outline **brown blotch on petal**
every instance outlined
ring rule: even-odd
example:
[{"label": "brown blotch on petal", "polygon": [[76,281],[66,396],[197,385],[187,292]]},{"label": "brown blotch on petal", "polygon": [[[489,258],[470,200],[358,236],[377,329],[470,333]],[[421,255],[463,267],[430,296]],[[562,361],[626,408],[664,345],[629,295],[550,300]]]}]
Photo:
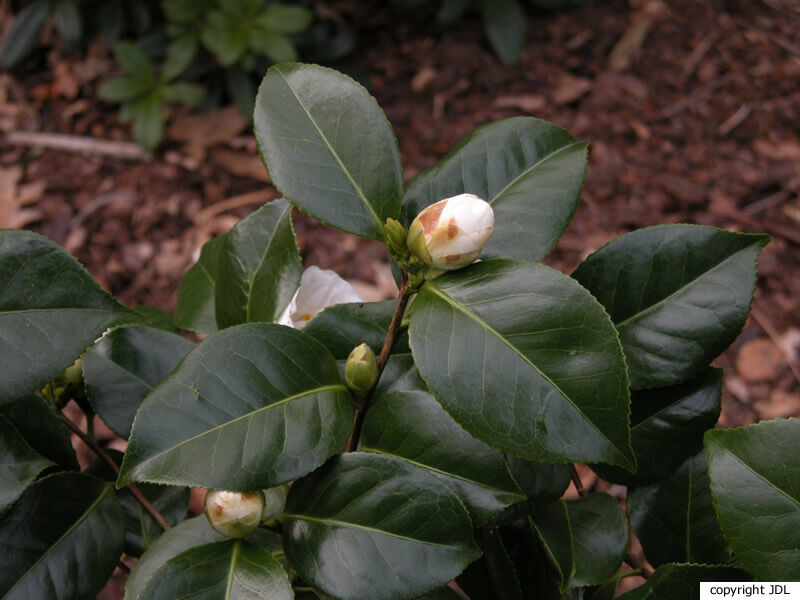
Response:
[{"label": "brown blotch on petal", "polygon": [[248,500],[258,495],[254,492],[250,492],[248,493],[242,493],[241,495],[241,499],[244,500]]},{"label": "brown blotch on petal", "polygon": [[220,516],[223,514],[224,510],[223,506],[219,504],[215,504],[214,507],[214,511],[215,515]]},{"label": "brown blotch on petal", "polygon": [[455,217],[453,217],[448,221],[447,231],[447,235],[448,239],[454,238],[462,229],[457,225]]},{"label": "brown blotch on petal", "polygon": [[441,213],[445,209],[446,202],[440,202],[430,206],[420,214],[418,218],[423,228],[424,233],[429,233],[434,230],[435,230],[438,225]]},{"label": "brown blotch on petal", "polygon": [[458,261],[462,259],[464,255],[462,254],[455,254],[453,255],[448,255],[444,257],[444,261],[449,264],[449,263],[453,263]]}]

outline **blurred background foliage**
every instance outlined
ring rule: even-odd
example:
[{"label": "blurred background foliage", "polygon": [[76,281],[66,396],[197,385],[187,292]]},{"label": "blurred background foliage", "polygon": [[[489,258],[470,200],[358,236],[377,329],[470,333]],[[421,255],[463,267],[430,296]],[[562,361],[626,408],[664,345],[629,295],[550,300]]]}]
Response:
[{"label": "blurred background foliage", "polygon": [[[43,32],[51,26],[57,41],[67,50],[80,50],[99,37],[113,50],[119,74],[108,77],[98,89],[100,99],[120,105],[120,119],[131,123],[133,138],[145,149],[154,150],[163,139],[165,104],[189,105],[205,110],[233,103],[246,118],[251,118],[258,81],[269,66],[278,62],[302,60],[341,67],[340,62],[358,49],[359,23],[338,19],[322,2],[253,0],[33,0],[13,3],[15,18],[0,47],[0,69],[7,70],[22,65],[43,48]],[[428,16],[436,29],[455,29],[466,16],[476,15],[482,20],[485,39],[499,60],[508,65],[517,64],[525,41],[526,11],[544,12],[569,9],[582,0],[389,0],[397,18]]]}]

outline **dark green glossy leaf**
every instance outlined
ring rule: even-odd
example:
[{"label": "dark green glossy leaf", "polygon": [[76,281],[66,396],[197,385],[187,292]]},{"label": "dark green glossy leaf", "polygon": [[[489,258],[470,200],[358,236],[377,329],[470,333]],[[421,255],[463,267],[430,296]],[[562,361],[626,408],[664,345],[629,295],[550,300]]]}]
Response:
[{"label": "dark green glossy leaf", "polygon": [[[507,557],[513,568],[514,577],[519,584],[522,598],[541,600],[562,600],[557,573],[540,541],[529,524],[527,518],[499,529],[502,552],[492,559],[492,566],[489,565],[489,556],[497,552],[497,543],[484,544],[484,555],[470,565],[457,579],[459,586],[473,599],[493,599],[498,597],[497,585],[508,592],[509,586],[502,579],[496,581],[498,574],[494,572],[500,562],[505,562]],[[501,570],[511,577],[508,563]]]},{"label": "dark green glossy leaf", "polygon": [[308,28],[313,19],[313,12],[304,6],[273,3],[270,3],[266,8],[258,20],[259,25],[267,30],[286,34],[291,33],[297,33],[303,31]]},{"label": "dark green glossy leaf", "polygon": [[268,324],[248,324],[229,328],[208,337],[191,351],[181,363],[145,400],[137,414],[118,485],[134,480],[161,483],[249,491],[275,486],[306,474],[321,464],[344,444],[351,430],[353,411],[350,395],[341,380],[333,357],[314,339],[288,327]]},{"label": "dark green glossy leaf", "polygon": [[0,571],[0,596],[5,600],[30,600],[34,598],[45,598],[57,600],[94,597],[103,586],[116,565],[123,548],[124,529],[122,512],[113,492],[113,487],[85,474],[75,473],[58,473],[43,478],[27,490],[0,522],[0,548],[4,549],[3,567]]},{"label": "dark green glossy leaf", "polygon": [[407,227],[423,208],[439,200],[466,192],[479,196],[492,205],[495,218],[494,231],[482,254],[484,258],[516,258],[537,261],[543,258],[556,243],[569,223],[576,208],[582,187],[587,163],[587,144],[575,139],[564,130],[546,121],[530,117],[513,117],[488,124],[478,128],[463,139],[444,159],[415,177],[409,184],[403,199],[403,222]]},{"label": "dark green glossy leaf", "polygon": [[402,172],[398,148],[390,126],[376,102],[363,87],[345,75],[316,65],[282,64],[271,67],[259,87],[254,116],[255,135],[261,155],[274,184],[294,205],[323,222],[349,232],[381,240],[386,219],[398,217],[402,190]]},{"label": "dark green glossy leaf", "polygon": [[701,447],[704,432],[713,427],[719,417],[721,405],[722,369],[707,369],[702,375],[686,383],[666,388],[658,388],[634,392],[631,396],[631,442],[637,462],[638,470],[634,473],[607,465],[592,465],[593,470],[602,478],[608,481],[624,485],[643,485],[664,479],[673,473],[678,466]]},{"label": "dark green glossy leaf", "polygon": [[449,27],[455,25],[457,21],[461,18],[469,3],[469,0],[443,0],[436,16],[436,24],[441,27]]},{"label": "dark green glossy leaf", "polygon": [[699,583],[705,581],[730,582],[743,582],[751,580],[750,576],[740,569],[728,567],[684,564],[670,564],[659,567],[649,579],[641,586],[619,597],[620,600],[662,600],[695,599],[699,598]]},{"label": "dark green glossy leaf", "polygon": [[132,308],[139,315],[141,320],[137,323],[143,326],[150,327],[174,333],[177,333],[179,330],[174,321],[174,315],[171,313],[150,305],[140,305]]},{"label": "dark green glossy leaf", "polygon": [[[164,531],[142,506],[129,489],[126,487],[115,491],[123,511],[125,520],[125,553],[131,556],[139,557]],[[167,486],[140,483],[137,487],[158,512],[173,526],[182,521],[186,515],[190,498],[190,489],[185,487]],[[87,472],[106,481],[112,482],[116,481],[116,474],[103,459],[98,458],[89,468]],[[122,463],[123,453],[112,449],[105,450],[118,465]]]},{"label": "dark green glossy leaf", "polygon": [[217,331],[214,300],[219,259],[223,249],[226,234],[214,237],[203,246],[198,260],[184,275],[179,285],[176,309],[175,323],[181,328],[207,334]]},{"label": "dark green glossy leaf", "polygon": [[202,31],[201,38],[204,45],[215,54],[221,66],[229,67],[241,59],[247,48],[249,33],[246,28],[237,23],[232,23],[226,20],[219,11],[214,11],[207,17],[205,26]]},{"label": "dark green glossy leaf", "polygon": [[0,516],[6,511],[35,479],[40,472],[54,463],[38,454],[25,440],[8,419],[0,416]]},{"label": "dark green glossy leaf", "polygon": [[516,0],[483,0],[482,4],[483,22],[485,32],[492,48],[503,63],[507,65],[515,65],[519,63],[521,53],[525,40],[527,17],[523,9]]},{"label": "dark green glossy leaf", "polygon": [[269,551],[243,540],[229,540],[191,548],[169,560],[151,576],[140,597],[150,600],[173,600],[177,598],[189,597],[199,600],[290,600],[294,597],[288,577],[278,562]]},{"label": "dark green glossy leaf", "polygon": [[[395,299],[381,302],[361,303],[351,303],[331,306],[322,311],[313,318],[302,331],[317,339],[326,346],[340,364],[340,369],[343,370],[345,361],[354,347],[362,343],[367,343],[378,356],[380,354],[396,304]],[[396,338],[392,351],[374,393],[375,398],[393,391],[426,390],[426,386],[420,377],[408,347],[407,332],[404,328]]]},{"label": "dark green glossy leaf", "polygon": [[200,104],[205,97],[205,91],[201,86],[188,82],[178,81],[164,85],[161,90],[162,96],[165,101],[169,103],[196,106]]},{"label": "dark green glossy leaf", "polygon": [[474,525],[482,524],[501,510],[511,504],[525,500],[525,496],[510,475],[502,453],[473,438],[452,419],[429,393],[421,392],[397,392],[381,397],[372,404],[365,420],[361,438],[361,450],[397,457],[430,471],[453,489],[464,503],[470,513]]},{"label": "dark green glossy leaf", "polygon": [[0,406],[0,414],[9,420],[30,446],[39,454],[62,467],[69,470],[80,470],[71,442],[69,433],[47,401],[39,395],[31,394],[10,403]]},{"label": "dark green glossy leaf", "polygon": [[53,6],[53,15],[56,28],[59,34],[66,44],[70,46],[75,46],[80,42],[83,34],[83,26],[81,14],[75,0],[57,0]]},{"label": "dark green glossy leaf", "polygon": [[571,465],[565,464],[537,463],[506,454],[505,457],[509,472],[527,497],[526,501],[513,505],[499,514],[493,519],[493,523],[506,524],[532,514],[539,509],[556,501],[562,496],[569,486],[571,479]]},{"label": "dark green glossy leaf", "polygon": [[538,263],[504,260],[483,261],[454,273],[443,275],[426,282],[410,308],[410,344],[417,366],[434,395],[455,420],[471,434],[494,447],[528,459],[553,462],[582,461],[610,462],[631,468],[635,465],[629,443],[628,416],[628,387],[623,354],[612,323],[600,305],[570,278]]},{"label": "dark green glossy leaf", "polygon": [[153,92],[129,105],[132,122],[132,132],[134,141],[148,151],[155,150],[161,141],[163,134],[163,104],[161,96],[157,93]]},{"label": "dark green glossy leaf", "polygon": [[628,536],[625,518],[616,500],[606,493],[595,493],[573,500],[561,500],[533,515],[531,520],[561,576],[562,588],[600,584],[613,575],[621,564],[627,548]]},{"label": "dark green glossy leaf", "polygon": [[101,99],[107,102],[126,102],[131,101],[151,91],[153,83],[147,80],[131,76],[120,76],[109,80],[103,83],[98,89],[97,95]]},{"label": "dark green glossy leaf", "polygon": [[730,345],[739,333],[749,312],[755,284],[757,255],[770,238],[765,235],[741,234],[708,227],[689,225],[662,225],[639,230],[616,239],[587,258],[572,275],[605,306],[620,333],[634,390],[682,383],[703,371],[712,359]]},{"label": "dark green glossy leaf", "polygon": [[227,539],[211,528],[206,517],[202,515],[184,521],[164,533],[148,547],[146,551],[133,567],[125,583],[125,600],[138,600],[150,577],[165,563],[172,558],[191,548],[217,542],[221,542]]},{"label": "dark green glossy leaf", "polygon": [[515,566],[506,548],[501,535],[497,529],[483,529],[481,533],[481,545],[494,592],[499,600],[523,600],[524,598]]},{"label": "dark green glossy leaf", "polygon": [[115,58],[126,71],[142,79],[148,79],[155,82],[155,75],[149,59],[145,53],[135,44],[128,42],[120,42],[113,47],[114,54]]},{"label": "dark green glossy leaf", "polygon": [[184,72],[194,58],[197,53],[198,47],[198,40],[196,36],[190,34],[178,38],[171,41],[166,50],[166,55],[162,71],[162,78],[166,81],[170,81],[174,79]]},{"label": "dark green glossy leaf", "polygon": [[2,230],[0,234],[0,371],[0,404],[14,400],[36,389],[63,371],[107,328],[125,321],[136,321],[135,314],[118,303],[93,280],[91,276],[70,256],[46,237],[28,231]]},{"label": "dark green glossy leaf", "polygon": [[298,57],[295,47],[287,36],[276,32],[258,32],[249,39],[249,47],[256,52],[265,56],[274,62],[289,62],[296,61]]},{"label": "dark green glossy leaf", "polygon": [[119,328],[107,334],[84,354],[82,364],[87,396],[94,410],[113,431],[124,438],[128,438],[136,412],[144,397],[173,370],[194,344],[184,337],[158,329],[137,326]]},{"label": "dark green glossy leaf", "polygon": [[[326,346],[337,361],[345,360],[354,347],[362,343],[367,343],[375,353],[379,354],[387,334],[397,300],[388,300],[379,302],[338,304],[328,307],[316,315],[302,331],[317,339]],[[408,353],[408,339],[406,331],[401,331],[396,340],[391,352]]]},{"label": "dark green glossy leaf", "polygon": [[781,419],[730,430],[711,430],[706,433],[705,441],[711,490],[719,524],[734,553],[748,571],[757,579],[769,581],[800,581],[800,467],[800,419]]},{"label": "dark green glossy leaf", "polygon": [[448,587],[444,587],[414,599],[417,600],[463,600],[463,597]]},{"label": "dark green glossy leaf", "polygon": [[443,483],[428,472],[399,459],[363,453],[350,453],[333,458],[323,467],[292,485],[284,514],[284,546],[290,563],[300,575],[315,587],[342,600],[358,600],[367,597],[377,600],[410,598],[444,585],[480,554],[473,538],[469,517],[455,494]]},{"label": "dark green glossy leaf", "polygon": [[240,221],[227,233],[218,260],[215,293],[216,320],[220,328],[251,322],[273,322],[289,304],[299,285],[302,268],[302,263],[291,225],[291,207],[286,200],[280,199],[267,204]]},{"label": "dark green glossy leaf", "polygon": [[35,0],[26,6],[19,12],[10,28],[6,31],[0,51],[0,69],[9,69],[23,60],[35,49],[39,42],[40,35],[49,15],[49,0]]},{"label": "dark green glossy leaf", "polygon": [[642,544],[648,561],[654,566],[672,562],[685,562],[711,564],[725,564],[730,557],[730,551],[717,522],[713,507],[706,466],[705,453],[701,452],[688,458],[667,480],[651,485],[633,488],[628,491],[626,508],[631,526]]}]

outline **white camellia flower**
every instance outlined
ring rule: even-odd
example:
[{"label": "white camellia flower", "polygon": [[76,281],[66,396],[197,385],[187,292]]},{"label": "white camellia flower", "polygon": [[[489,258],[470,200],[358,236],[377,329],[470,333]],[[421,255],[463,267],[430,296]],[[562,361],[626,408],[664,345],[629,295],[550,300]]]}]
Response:
[{"label": "white camellia flower", "polygon": [[313,317],[319,312],[332,305],[343,303],[364,302],[363,298],[358,295],[350,284],[333,271],[321,269],[316,266],[311,266],[303,272],[299,287],[288,307],[283,311],[276,323],[300,329]]},{"label": "white camellia flower", "polygon": [[494,224],[493,209],[487,202],[472,194],[461,194],[432,204],[420,212],[409,227],[407,242],[408,249],[427,265],[439,270],[453,270],[467,266],[477,259],[492,233]]},{"label": "white camellia flower", "polygon": [[220,533],[228,537],[238,538],[245,537],[254,531],[261,521],[263,511],[265,504],[264,495],[262,491],[245,493],[217,490],[208,490],[204,505],[204,511],[212,527]]}]

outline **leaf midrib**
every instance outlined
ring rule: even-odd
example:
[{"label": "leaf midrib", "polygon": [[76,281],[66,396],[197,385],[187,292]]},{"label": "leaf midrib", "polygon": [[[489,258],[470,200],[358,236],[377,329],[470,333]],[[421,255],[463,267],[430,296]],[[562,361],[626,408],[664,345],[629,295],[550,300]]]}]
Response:
[{"label": "leaf midrib", "polygon": [[359,524],[330,518],[316,517],[291,513],[285,513],[281,516],[285,518],[289,518],[327,525],[333,527],[352,528],[370,532],[370,533],[382,535],[414,543],[426,545],[453,550],[460,551],[464,550],[461,546],[445,544],[441,544],[425,540],[417,539]]},{"label": "leaf midrib", "polygon": [[726,257],[711,268],[699,274],[659,301],[615,324],[616,328],[620,330],[631,322],[643,318],[648,314],[665,305],[667,302],[686,290],[700,280],[723,266],[742,252],[751,248],[753,244],[748,244]]},{"label": "leaf midrib", "polygon": [[105,483],[103,491],[70,527],[53,543],[48,547],[46,552],[41,555],[19,578],[12,588],[10,588],[4,597],[8,597],[14,589],[18,587],[35,568],[43,561],[81,524],[89,517],[99,503],[104,499],[107,494],[111,493],[111,485]]},{"label": "leaf midrib", "polygon": [[587,417],[584,413],[567,394],[520,351],[514,345],[510,344],[506,338],[476,315],[429,282],[424,287],[441,298],[448,304],[452,306],[473,320],[490,333],[496,337],[521,359],[533,369],[559,393],[581,416],[588,423],[622,456],[626,456],[598,427],[592,420]]},{"label": "leaf midrib", "polygon": [[558,155],[577,146],[585,146],[587,143],[576,140],[568,144],[559,148],[555,151],[548,154],[529,167],[525,169],[508,183],[496,194],[489,200],[489,204],[493,206],[496,201],[510,188],[514,186],[517,182],[525,177],[534,170],[544,163],[552,159]]},{"label": "leaf midrib", "polygon": [[429,471],[489,490],[494,492],[512,494],[519,497],[524,501],[525,497],[519,489],[517,491],[501,489],[485,483],[464,477],[464,476],[448,472],[424,463],[416,461],[405,456],[389,452],[369,446],[361,445],[358,450],[373,453],[389,457],[400,459],[413,465]]},{"label": "leaf midrib", "polygon": [[781,488],[776,485],[749,465],[737,454],[730,448],[723,444],[722,444],[720,440],[713,440],[714,443],[721,449],[728,453],[734,458],[743,466],[761,480],[768,486],[787,498],[800,508],[800,499],[794,498]]},{"label": "leaf midrib", "polygon": [[227,579],[227,585],[224,600],[230,600],[233,585],[235,569],[236,569],[241,547],[241,540],[236,540],[233,545]]},{"label": "leaf midrib", "polygon": [[[281,213],[276,221],[275,225],[272,229],[267,246],[262,254],[258,264],[251,274],[249,274],[246,281],[248,286],[245,310],[246,322],[251,322],[251,314],[252,300],[254,296],[253,289],[255,281],[269,254],[278,230],[284,217],[291,207],[287,206]],[[277,318],[279,314],[273,314],[273,318]]]},{"label": "leaf midrib", "polygon": [[345,384],[330,384],[307,390],[301,393],[292,395],[268,405],[249,412],[245,414],[220,424],[188,438],[155,454],[147,457],[141,462],[136,465],[127,472],[124,482],[131,481],[130,475],[132,475],[144,465],[182,446],[228,426],[241,420],[253,417],[255,415],[283,405],[298,399],[315,394],[331,390],[338,390],[347,391]]},{"label": "leaf midrib", "polygon": [[364,194],[359,185],[354,179],[329,141],[327,137],[320,128],[312,115],[300,98],[299,94],[295,90],[284,73],[279,68],[277,71],[283,79],[285,83],[312,124],[325,145],[328,149],[339,165],[356,192],[358,196],[376,223],[378,232],[383,232],[383,224]]}]

